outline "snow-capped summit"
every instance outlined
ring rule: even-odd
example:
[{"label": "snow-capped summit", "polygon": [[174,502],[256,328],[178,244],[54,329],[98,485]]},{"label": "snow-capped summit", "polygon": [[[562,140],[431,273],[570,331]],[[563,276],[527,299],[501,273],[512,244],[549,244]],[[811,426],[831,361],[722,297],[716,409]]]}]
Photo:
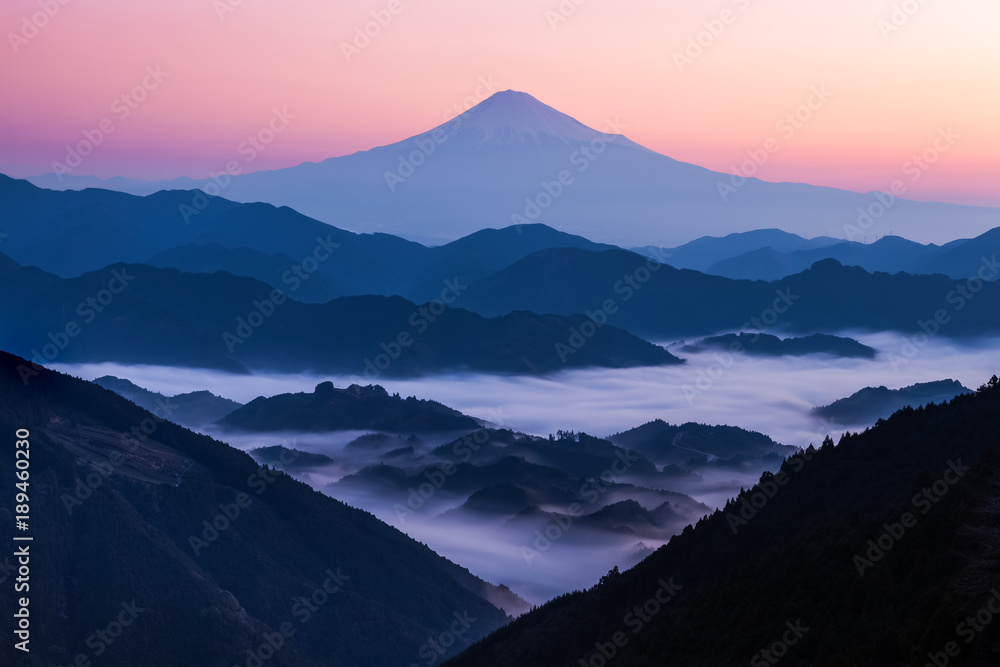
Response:
[{"label": "snow-capped summit", "polygon": [[577,144],[591,141],[601,136],[600,132],[541,102],[529,94],[512,90],[506,90],[494,94],[454,119],[438,127],[450,135],[449,142],[466,145],[498,145],[502,146],[547,145],[554,143]]},{"label": "snow-capped summit", "polygon": [[[841,236],[877,201],[872,195],[792,183],[772,183],[715,172],[659,154],[631,141],[603,122],[594,129],[522,92],[507,90],[495,94],[436,128],[387,145],[293,167],[233,175],[220,194],[230,200],[289,206],[305,214],[352,231],[390,233],[441,243],[487,228],[538,222],[598,241],[625,246],[674,246],[696,237],[775,227],[804,236]],[[971,236],[996,226],[997,209],[899,199],[877,224],[903,231],[909,239],[939,243],[953,238],[959,228]],[[99,186],[145,194],[165,189],[220,188],[214,180],[181,179],[137,184],[122,179],[103,182]],[[61,175],[61,187],[96,185]]]}]

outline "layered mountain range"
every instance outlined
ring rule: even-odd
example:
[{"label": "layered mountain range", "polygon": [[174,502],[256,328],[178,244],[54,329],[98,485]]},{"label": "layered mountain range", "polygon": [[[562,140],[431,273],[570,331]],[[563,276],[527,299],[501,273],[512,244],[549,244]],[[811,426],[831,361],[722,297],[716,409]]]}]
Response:
[{"label": "layered mountain range", "polygon": [[[211,198],[198,216],[186,224],[178,208],[197,192],[164,192],[144,197],[98,190],[55,192],[3,177],[0,187],[11,208],[0,268],[0,307],[11,324],[0,331],[1,344],[38,362],[111,361],[209,367],[241,372],[254,368],[363,374],[367,379],[460,370],[543,374],[576,366],[624,367],[678,363],[677,357],[636,337],[655,340],[764,329],[805,334],[826,334],[850,329],[912,333],[926,327],[951,338],[995,333],[998,265],[989,252],[994,233],[953,246],[951,273],[960,276],[871,273],[824,258],[802,272],[772,282],[735,280],[675,267],[639,253],[602,245],[537,224],[483,231],[433,249],[386,234],[360,235],[334,228],[290,210]],[[784,248],[798,243],[787,236],[754,233],[742,238],[704,239],[678,256],[696,264],[708,254],[731,252],[769,240]],[[64,332],[72,324],[82,327],[79,337]]]},{"label": "layered mountain range", "polygon": [[[503,91],[429,132],[387,146],[285,169],[164,182],[48,176],[26,181],[0,176],[0,427],[9,434],[30,431],[32,521],[41,553],[32,562],[37,665],[79,664],[102,654],[107,664],[291,665],[436,664],[456,655],[453,665],[774,664],[780,647],[800,665],[940,663],[963,618],[986,605],[997,566],[998,380],[971,392],[954,379],[893,389],[872,386],[822,407],[789,396],[804,421],[872,427],[805,451],[739,426],[653,418],[679,408],[657,391],[691,380],[709,393],[741,355],[756,356],[719,385],[786,364],[803,372],[840,363],[859,374],[930,347],[974,349],[1000,334],[1000,220],[997,209],[905,200],[797,184],[739,179],[673,160],[628,140],[617,119],[595,130],[521,92]],[[571,431],[528,433],[473,416],[498,394],[485,391],[460,410],[377,384],[470,380],[488,373],[527,388],[610,376],[614,392],[636,377],[655,389],[635,395],[640,426],[607,436]],[[299,388],[239,402],[190,386],[198,368],[247,387],[271,372]],[[138,626],[92,657],[94,625],[128,611]],[[970,664],[990,664],[1000,630],[983,622],[961,653]],[[135,364],[186,377],[149,391],[125,378]],[[46,368],[114,363],[90,384]],[[766,383],[749,382],[739,400],[754,402]],[[0,457],[0,478],[14,480],[14,457]],[[693,369],[679,355],[725,362]],[[11,587],[3,586],[0,603],[12,607]]]},{"label": "layered mountain range", "polygon": [[611,570],[591,587],[560,597],[505,626],[452,661],[448,667],[536,664],[560,667],[603,664],[608,666],[760,664],[783,662],[821,667],[849,664],[993,664],[1000,639],[1000,627],[988,622],[996,603],[998,464],[1000,460],[1000,383],[995,376],[974,394],[959,396],[949,403],[901,411],[872,428],[789,458],[775,474],[770,474],[628,571]]},{"label": "layered mountain range", "polygon": [[[429,641],[452,628],[456,613],[470,618],[459,645],[437,653],[437,659],[504,623],[507,615],[499,608],[520,609],[524,604],[506,590],[490,585],[370,515],[317,492],[278,471],[257,465],[249,456],[225,444],[175,425],[96,385],[39,367],[26,384],[18,370],[27,360],[0,352],[0,426],[5,433],[28,432],[31,466],[27,490],[32,503],[30,578],[31,626],[39,642],[31,644],[31,655],[43,665],[78,664],[101,657],[116,665],[161,664],[244,664],[263,649],[273,665],[408,664],[430,649]],[[111,630],[113,643],[94,634],[121,617],[123,604],[133,611],[135,628]],[[14,456],[0,457],[0,477],[14,481]],[[0,587],[0,605],[13,610],[13,585]],[[3,642],[4,664],[14,664],[12,642]],[[391,637],[372,644],[388,624],[394,628]]]}]

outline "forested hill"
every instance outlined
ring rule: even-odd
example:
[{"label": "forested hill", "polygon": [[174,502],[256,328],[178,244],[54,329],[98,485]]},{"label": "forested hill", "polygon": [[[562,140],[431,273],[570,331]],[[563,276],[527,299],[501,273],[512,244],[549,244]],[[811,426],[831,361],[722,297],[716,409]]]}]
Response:
[{"label": "forested hill", "polygon": [[[503,600],[516,601],[508,591],[493,587],[364,511],[347,506],[275,470],[260,467],[244,452],[160,419],[110,391],[0,352],[0,428],[5,444],[0,461],[0,481],[11,498],[15,488],[15,432],[29,430],[30,570],[30,599],[31,655],[14,658],[12,622],[0,636],[0,665],[82,665],[163,667],[261,664],[260,655],[269,667],[319,667],[410,664],[433,652],[437,660],[504,623]],[[11,578],[0,589],[0,609],[14,611],[14,586]],[[109,643],[94,633],[118,621],[123,613],[129,627],[112,626]],[[449,649],[427,642],[460,628]],[[12,546],[0,559],[1,579],[14,561]],[[14,525],[11,502],[0,513],[4,528]]]},{"label": "forested hill", "polygon": [[947,404],[903,410],[862,433],[846,435],[835,447],[832,440],[787,460],[779,474],[763,476],[762,482],[679,536],[626,573],[611,572],[590,590],[565,595],[504,627],[451,662],[448,667],[524,665],[700,666],[785,664],[800,667],[841,667],[845,665],[995,665],[1000,647],[1000,622],[983,623],[994,616],[985,605],[1000,608],[995,598],[1000,565],[1000,384],[995,375],[988,384]]}]

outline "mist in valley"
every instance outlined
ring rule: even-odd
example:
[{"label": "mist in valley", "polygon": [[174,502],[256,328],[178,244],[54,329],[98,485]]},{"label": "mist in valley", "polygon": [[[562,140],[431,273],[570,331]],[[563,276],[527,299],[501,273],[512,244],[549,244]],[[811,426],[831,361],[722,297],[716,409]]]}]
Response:
[{"label": "mist in valley", "polygon": [[[445,476],[441,482],[419,475],[444,463],[459,465],[463,457],[440,453],[462,433],[391,434],[374,445],[357,440],[368,431],[321,433],[240,433],[207,426],[202,431],[246,451],[275,445],[330,457],[331,464],[287,467],[290,473],[319,491],[364,509],[487,580],[507,586],[533,604],[567,591],[590,586],[613,566],[630,567],[689,523],[758,481],[762,467],[699,466],[694,475],[675,477],[627,472],[611,479],[615,485],[571,517],[565,504],[540,504],[537,511],[512,516],[480,514],[466,506],[470,494]],[[827,434],[837,441],[843,432],[862,430],[863,426],[830,424],[809,414],[813,407],[831,403],[869,385],[894,388],[952,377],[973,390],[995,373],[997,339],[960,342],[939,337],[914,346],[912,337],[895,334],[855,334],[851,336],[880,351],[875,360],[843,359],[820,355],[774,358],[712,352],[685,353],[683,366],[620,370],[590,369],[538,377],[456,374],[413,379],[377,379],[391,393],[435,400],[483,421],[485,426],[545,437],[564,429],[605,438],[659,418],[674,425],[692,422],[738,426],[770,436],[779,443],[799,448],[820,444]],[[109,373],[166,395],[204,389],[245,404],[256,397],[289,392],[312,392],[317,383],[330,379],[338,387],[370,381],[351,376],[279,375],[236,375],[199,369],[87,364],[58,368],[89,380]],[[697,505],[685,505],[668,535],[661,528],[647,534],[601,529],[585,518],[612,503],[632,499],[649,512],[664,502],[666,490],[689,495]],[[354,477],[361,470],[380,463],[416,476],[410,481],[382,485],[377,475]],[[668,343],[670,350],[680,349],[684,342]]]},{"label": "mist in valley", "polygon": [[[840,399],[866,386],[900,387],[952,377],[974,390],[996,372],[998,338],[959,341],[941,337],[928,341],[909,358],[903,356],[913,337],[895,333],[843,333],[879,350],[876,360],[843,359],[821,355],[775,358],[713,352],[683,353],[684,365],[625,369],[590,369],[562,372],[546,377],[507,376],[484,374],[456,374],[407,379],[381,377],[373,381],[392,393],[434,400],[476,418],[525,433],[544,436],[560,430],[576,430],[603,438],[658,418],[676,424],[691,422],[732,425],[767,434],[782,444],[801,447],[819,443],[828,434],[837,439],[845,430],[859,430],[856,426],[829,424],[809,415],[810,409]],[[311,374],[237,375],[212,370],[103,363],[53,366],[57,369],[89,380],[107,374],[126,378],[143,387],[169,395],[204,389],[244,404],[257,397],[292,392],[311,392],[320,381],[331,380],[338,387],[373,384],[362,376],[319,376]],[[681,348],[682,342],[670,342],[668,349]]]}]

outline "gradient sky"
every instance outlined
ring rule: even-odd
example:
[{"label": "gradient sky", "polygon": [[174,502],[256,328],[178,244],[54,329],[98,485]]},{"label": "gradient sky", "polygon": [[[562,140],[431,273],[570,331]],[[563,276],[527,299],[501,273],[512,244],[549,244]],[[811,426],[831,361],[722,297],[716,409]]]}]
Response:
[{"label": "gradient sky", "polygon": [[[959,138],[909,189],[910,198],[1000,205],[1000,3],[995,0],[905,0],[712,0],[511,0],[397,0],[169,0],[67,0],[3,0],[0,16],[6,42],[0,49],[0,171],[16,176],[40,175],[105,118],[115,127],[73,173],[146,178],[203,177],[237,156],[238,144],[267,124],[276,106],[296,116],[256,160],[254,169],[291,166],[398,141],[440,123],[449,110],[475,94],[481,80],[528,93],[597,129],[618,117],[630,139],[677,159],[726,172],[773,136],[781,147],[756,174],[765,180],[807,182],[862,191],[888,188],[911,158],[931,148],[940,129],[950,127]],[[340,46],[391,4],[399,10],[374,39],[348,62]],[[125,118],[115,100],[143,81],[148,66],[169,73]],[[776,125],[808,99],[814,86],[832,93],[790,137]],[[680,68],[675,57],[721,16],[729,22],[701,35],[704,51]],[[33,34],[23,26],[35,15],[44,26]],[[893,26],[893,7],[906,5],[913,15],[898,12]],[[58,8],[50,18],[40,13],[46,3]]]}]

